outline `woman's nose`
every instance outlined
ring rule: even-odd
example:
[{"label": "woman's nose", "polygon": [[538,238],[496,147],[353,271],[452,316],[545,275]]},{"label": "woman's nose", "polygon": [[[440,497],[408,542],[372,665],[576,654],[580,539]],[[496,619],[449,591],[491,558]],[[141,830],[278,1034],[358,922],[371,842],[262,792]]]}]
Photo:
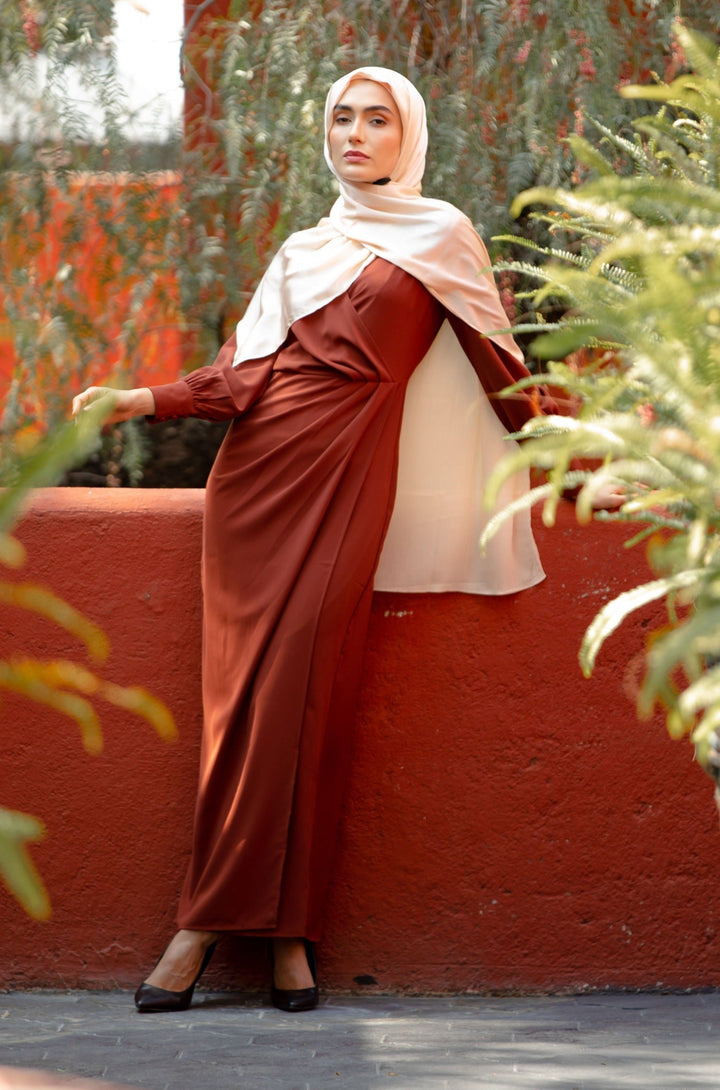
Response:
[{"label": "woman's nose", "polygon": [[363,138],[361,118],[353,121],[350,131],[350,140],[354,142],[360,142]]}]

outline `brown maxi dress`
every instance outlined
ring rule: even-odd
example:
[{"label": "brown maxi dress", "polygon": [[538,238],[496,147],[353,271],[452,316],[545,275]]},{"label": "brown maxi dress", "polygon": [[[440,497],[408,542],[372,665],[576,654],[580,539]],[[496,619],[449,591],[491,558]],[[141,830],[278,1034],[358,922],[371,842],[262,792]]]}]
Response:
[{"label": "brown maxi dress", "polygon": [[[393,506],[399,433],[407,382],[433,341],[446,314],[441,304],[413,277],[383,259],[375,258],[346,292],[311,315],[295,322],[282,346],[271,356],[232,367],[235,338],[223,347],[215,364],[198,370],[175,383],[153,388],[157,419],[186,416],[233,420],[208,480],[204,529],[203,732],[199,786],[191,858],[178,913],[179,927],[259,935],[319,937],[350,752],[351,729],[375,570]],[[452,321],[487,388],[498,389],[519,376],[518,365],[456,319]],[[517,427],[533,412],[522,402],[517,419],[503,422]]]}]

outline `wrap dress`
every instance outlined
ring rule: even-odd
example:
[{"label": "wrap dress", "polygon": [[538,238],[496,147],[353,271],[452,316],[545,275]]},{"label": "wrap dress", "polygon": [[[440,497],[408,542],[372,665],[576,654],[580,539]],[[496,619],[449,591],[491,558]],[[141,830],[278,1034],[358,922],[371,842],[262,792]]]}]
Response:
[{"label": "wrap dress", "polygon": [[[371,603],[373,577],[393,506],[399,436],[406,385],[448,314],[419,281],[386,260],[375,257],[345,293],[292,325],[285,341],[272,355],[233,367],[234,337],[223,347],[214,365],[197,370],[175,383],[152,388],[158,420],[187,415],[231,422],[207,484],[203,542],[203,732],[192,853],[178,913],[179,927],[255,935],[319,938],[349,762],[354,708]],[[498,390],[520,376],[512,360],[456,319],[459,338],[487,389]],[[506,426],[517,427],[533,412],[523,401],[512,406]]]}]

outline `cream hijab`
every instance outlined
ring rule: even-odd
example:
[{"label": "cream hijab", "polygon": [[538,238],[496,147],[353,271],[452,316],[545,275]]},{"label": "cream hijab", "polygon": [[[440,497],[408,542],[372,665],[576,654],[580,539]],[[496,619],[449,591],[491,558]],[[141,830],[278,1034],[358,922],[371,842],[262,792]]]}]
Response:
[{"label": "cream hijab", "polygon": [[[467,217],[449,203],[420,196],[428,137],[423,99],[406,77],[385,68],[363,67],[341,78],[330,88],[325,107],[325,158],[334,174],[326,138],[336,106],[352,80],[373,80],[388,89],[398,108],[404,130],[399,158],[387,185],[349,184],[338,179],[340,195],[327,216],[311,229],[292,234],[274,257],[237,328],[235,365],[273,353],[283,342],[291,325],[341,295],[376,256],[383,257],[418,279],[446,308],[520,360],[521,355],[511,336],[494,332],[507,326],[485,247]],[[494,412],[447,320],[408,385],[400,440],[397,494],[393,514],[375,578],[375,589],[409,591],[460,591],[491,594],[509,593],[531,585],[544,578],[526,512],[508,521],[482,554],[477,541],[491,513],[483,510],[482,497],[487,475],[512,442]],[[527,490],[528,480],[521,474],[506,485],[498,505],[503,506]]]}]

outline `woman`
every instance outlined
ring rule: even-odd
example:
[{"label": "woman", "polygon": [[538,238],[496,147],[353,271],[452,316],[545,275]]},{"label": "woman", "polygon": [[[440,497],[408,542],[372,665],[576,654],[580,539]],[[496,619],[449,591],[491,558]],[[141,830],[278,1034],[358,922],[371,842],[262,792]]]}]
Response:
[{"label": "woman", "polygon": [[[111,422],[143,414],[159,419],[185,415],[233,421],[208,480],[204,536],[203,737],[192,855],[177,917],[180,929],[135,997],[141,1012],[186,1008],[219,934],[226,932],[273,939],[273,1003],[285,1010],[308,1010],[318,1003],[312,943],[319,937],[348,760],[351,722],[373,585],[382,589],[445,590],[504,593],[532,585],[543,577],[526,515],[514,519],[484,557],[478,552],[479,497],[487,471],[508,447],[504,437],[546,406],[541,396],[489,402],[495,393],[527,373],[511,336],[494,332],[507,326],[482,243],[467,219],[450,205],[420,196],[427,138],[423,100],[406,78],[383,68],[359,69],[334,83],[326,103],[326,158],[341,188],[329,217],[289,238],[271,264],[232,338],[212,365],[165,386],[120,392],[92,386],[74,400],[74,414],[102,396],[112,400]],[[398,443],[403,428],[398,479]]]}]

